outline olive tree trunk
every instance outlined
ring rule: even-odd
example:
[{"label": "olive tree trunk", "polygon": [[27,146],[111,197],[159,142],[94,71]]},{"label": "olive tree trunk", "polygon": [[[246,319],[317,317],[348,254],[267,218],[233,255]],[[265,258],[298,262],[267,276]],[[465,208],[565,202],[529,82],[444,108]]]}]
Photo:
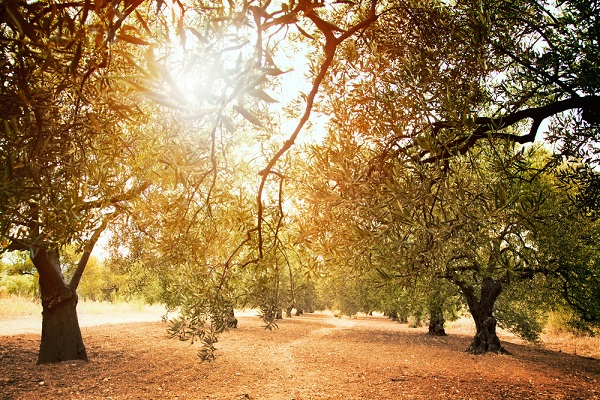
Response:
[{"label": "olive tree trunk", "polygon": [[502,283],[493,280],[492,278],[487,277],[482,280],[481,290],[479,298],[475,295],[474,287],[462,285],[461,288],[476,326],[476,333],[470,346],[466,351],[476,354],[481,354],[487,352],[510,354],[501,344],[496,332],[496,320],[493,314],[493,309],[495,302],[502,290]]},{"label": "olive tree trunk", "polygon": [[37,247],[32,252],[32,260],[39,274],[39,280],[42,304],[42,332],[40,348],[38,358],[38,364],[53,363],[69,360],[88,360],[83,342],[76,312],[77,296],[74,288],[67,285],[62,274],[57,250],[43,247]]},{"label": "olive tree trunk", "polygon": [[429,314],[429,321],[428,334],[435,336],[447,336],[444,327],[445,322],[444,311],[444,306],[448,297],[443,290],[434,290],[429,296],[427,303],[427,310]]},{"label": "olive tree trunk", "polygon": [[37,364],[55,363],[70,360],[81,360],[88,361],[87,353],[84,346],[76,310],[78,299],[76,291],[92,251],[100,235],[107,225],[107,218],[96,230],[85,247],[82,256],[68,285],[61,271],[59,256],[57,248],[42,246],[37,246],[30,249],[30,257],[39,274],[39,281],[42,304],[42,331],[40,347]]},{"label": "olive tree trunk", "polygon": [[53,307],[43,306],[42,333],[40,347],[37,364],[53,363],[70,360],[81,360],[88,361],[86,350],[84,346],[76,310],[77,300],[75,293],[71,298],[63,302],[57,304]]},{"label": "olive tree trunk", "polygon": [[446,336],[446,333],[444,327],[445,320],[441,306],[437,307],[432,306],[429,310],[430,318],[429,316],[429,321],[428,334],[435,336]]}]

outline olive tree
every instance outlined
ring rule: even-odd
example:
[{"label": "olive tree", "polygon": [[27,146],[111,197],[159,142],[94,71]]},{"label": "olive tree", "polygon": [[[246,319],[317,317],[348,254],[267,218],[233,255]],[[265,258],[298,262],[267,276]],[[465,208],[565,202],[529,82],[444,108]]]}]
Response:
[{"label": "olive tree", "polygon": [[[539,1],[499,2],[390,2],[374,24],[359,39],[342,47],[344,56],[326,84],[327,102],[320,107],[332,116],[331,141],[315,151],[315,176],[321,176],[320,192],[330,193],[314,202],[353,208],[354,212],[338,216],[352,226],[359,226],[364,237],[385,238],[391,246],[390,257],[411,259],[395,265],[410,274],[426,274],[432,271],[458,285],[473,315],[478,331],[471,348],[474,352],[502,350],[495,334],[494,303],[510,282],[547,269],[540,262],[537,219],[548,222],[558,217],[543,206],[553,190],[541,184],[543,172],[562,165],[560,160],[577,158],[584,165],[575,176],[587,184],[587,190],[578,192],[591,208],[594,204],[594,139],[597,128],[598,96],[597,63],[597,42],[594,32],[598,17],[596,2],[577,1],[556,3]],[[549,121],[549,143],[558,143],[556,155],[541,166],[527,160],[519,146],[541,138],[542,128]],[[353,243],[368,243],[369,239],[360,238]]]},{"label": "olive tree", "polygon": [[[0,236],[3,251],[27,251],[38,273],[43,312],[42,337],[38,363],[87,358],[78,324],[76,310],[77,298],[76,291],[95,243],[111,219],[127,209],[127,203],[138,196],[149,186],[150,160],[139,155],[143,152],[159,151],[151,135],[152,127],[142,121],[142,106],[125,86],[113,79],[111,75],[128,72],[122,57],[109,52],[112,42],[117,48],[130,45],[129,41],[115,38],[115,11],[109,3],[91,9],[90,4],[9,2],[2,3],[0,32],[2,44],[0,63],[2,101],[0,115],[3,125],[0,141],[0,158],[2,162]],[[61,249],[70,244],[79,246],[81,257],[71,279],[66,282],[61,265]]]}]

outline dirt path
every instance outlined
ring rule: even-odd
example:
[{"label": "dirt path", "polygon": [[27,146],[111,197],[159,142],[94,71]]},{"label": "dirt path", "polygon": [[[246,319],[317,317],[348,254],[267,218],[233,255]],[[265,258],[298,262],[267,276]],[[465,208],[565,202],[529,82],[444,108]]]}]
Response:
[{"label": "dirt path", "polygon": [[[159,322],[161,319],[161,314],[154,312],[144,312],[135,311],[131,312],[124,312],[111,315],[87,313],[80,313],[78,316],[80,327],[89,327],[101,325],[117,324],[141,322]],[[42,314],[34,316],[28,316],[5,318],[0,318],[0,336],[18,335],[27,334],[40,334],[42,325]]]},{"label": "dirt path", "polygon": [[165,325],[157,322],[94,326],[82,328],[91,363],[70,362],[41,366],[35,366],[39,334],[0,336],[0,399],[339,399],[600,399],[600,360],[574,356],[517,343],[505,343],[514,356],[485,355],[472,356],[464,352],[471,336],[455,333],[443,338],[434,338],[425,334],[425,329],[412,329],[381,317],[366,317],[355,319],[338,319],[328,315],[310,314],[279,322],[279,329],[273,332],[264,330],[258,317],[240,316],[239,328],[224,334],[220,340],[217,361],[202,365],[196,356],[199,346],[165,338]]},{"label": "dirt path", "polygon": [[309,333],[300,338],[274,348],[271,354],[273,359],[273,363],[276,369],[282,371],[282,375],[289,377],[291,381],[296,381],[309,382],[314,379],[316,374],[320,373],[320,371],[312,371],[307,369],[305,364],[293,355],[311,350],[309,356],[313,356],[320,350],[314,348],[316,343],[320,343],[327,340],[327,337],[342,329],[347,329],[356,325],[356,321],[334,318],[329,318],[326,323],[330,326],[310,330]]}]

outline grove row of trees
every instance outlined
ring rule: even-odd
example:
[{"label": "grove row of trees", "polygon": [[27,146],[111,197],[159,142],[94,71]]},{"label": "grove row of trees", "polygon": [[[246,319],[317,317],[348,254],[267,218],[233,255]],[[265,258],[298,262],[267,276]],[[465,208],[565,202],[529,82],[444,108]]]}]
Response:
[{"label": "grove row of trees", "polygon": [[[258,306],[270,328],[283,307],[312,308],[315,289],[326,295],[323,302],[349,312],[380,310],[403,319],[408,314],[429,319],[432,332],[442,333],[444,319],[466,304],[478,328],[470,352],[504,351],[496,335],[497,323],[535,341],[548,309],[569,309],[577,326],[592,330],[600,324],[600,266],[598,262],[598,133],[600,118],[600,5],[594,0],[545,1],[341,0],[116,1],[38,2],[7,0],[0,5],[0,160],[0,242],[3,252],[27,252],[38,275],[44,315],[39,363],[87,358],[76,318],[77,291],[97,241],[105,234],[110,265],[129,273],[152,277],[163,301],[180,316],[172,325],[173,334],[203,340],[202,358],[212,359],[217,335],[229,325],[233,307]],[[74,264],[68,253],[74,247],[80,258]]]},{"label": "grove row of trees", "polygon": [[[94,302],[115,302],[138,301],[149,304],[160,303],[163,289],[158,278],[149,274],[143,266],[139,264],[128,265],[126,270],[119,265],[110,264],[92,255],[88,262],[85,274],[78,289],[78,298]],[[39,276],[27,253],[23,252],[13,252],[5,255],[0,261],[0,296],[14,296],[26,298],[35,301],[40,301],[39,284]],[[62,272],[67,280],[73,275],[78,262],[78,255],[74,248],[66,248],[61,252]]]}]

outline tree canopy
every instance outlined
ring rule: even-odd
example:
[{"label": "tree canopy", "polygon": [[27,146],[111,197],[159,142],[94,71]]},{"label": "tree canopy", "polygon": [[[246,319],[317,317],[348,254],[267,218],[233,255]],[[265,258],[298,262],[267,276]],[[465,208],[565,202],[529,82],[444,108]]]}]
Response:
[{"label": "tree canopy", "polygon": [[[356,243],[358,263],[379,268],[384,265],[400,277],[435,273],[458,286],[476,322],[478,333],[472,345],[472,351],[502,350],[495,337],[494,307],[503,290],[518,292],[515,280],[532,279],[538,272],[546,277],[561,275],[554,258],[541,258],[541,232],[559,221],[570,223],[593,216],[595,147],[598,83],[587,75],[598,68],[596,59],[583,48],[597,45],[578,24],[597,26],[596,3],[551,4],[527,2],[399,4],[386,10],[360,40],[346,48],[347,52],[325,88],[329,102],[322,108],[333,117],[328,141],[311,151],[314,163],[312,190],[322,195],[314,198],[314,208],[326,209],[335,234],[319,235],[326,247]],[[553,157],[536,157],[523,145],[543,138],[541,126],[546,126],[545,141],[556,149]],[[533,339],[532,325],[519,324],[510,310],[497,310],[508,326]],[[577,56],[564,57],[561,49],[569,40],[582,45]],[[577,275],[591,287],[588,274]]]}]

